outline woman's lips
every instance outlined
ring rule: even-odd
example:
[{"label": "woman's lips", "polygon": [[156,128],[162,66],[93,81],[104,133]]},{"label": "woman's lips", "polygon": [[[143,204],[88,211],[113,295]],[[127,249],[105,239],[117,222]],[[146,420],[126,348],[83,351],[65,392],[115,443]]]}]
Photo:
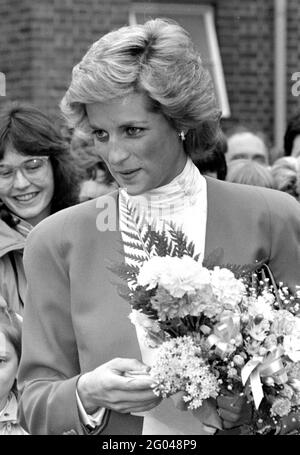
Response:
[{"label": "woman's lips", "polygon": [[119,174],[120,174],[122,178],[127,179],[131,178],[137,174],[140,170],[141,169],[133,169],[135,170],[131,170],[119,172]]},{"label": "woman's lips", "polygon": [[29,202],[36,197],[39,193],[40,192],[32,192],[22,195],[14,196],[14,199],[18,202],[24,203]]}]

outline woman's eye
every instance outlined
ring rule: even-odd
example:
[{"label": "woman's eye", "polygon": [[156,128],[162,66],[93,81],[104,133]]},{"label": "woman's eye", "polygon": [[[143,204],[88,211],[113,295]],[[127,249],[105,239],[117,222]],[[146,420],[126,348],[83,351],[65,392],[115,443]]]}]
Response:
[{"label": "woman's eye", "polygon": [[108,133],[106,131],[102,130],[95,130],[93,133],[94,137],[99,141],[102,141],[107,139],[108,135]]},{"label": "woman's eye", "polygon": [[126,130],[126,134],[127,132],[128,136],[135,136],[139,134],[142,130],[142,128],[136,127],[127,127]]}]

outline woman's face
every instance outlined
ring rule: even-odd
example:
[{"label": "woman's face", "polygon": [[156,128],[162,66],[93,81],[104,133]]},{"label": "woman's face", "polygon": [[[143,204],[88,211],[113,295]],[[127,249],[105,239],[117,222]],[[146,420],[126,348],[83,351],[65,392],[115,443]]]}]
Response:
[{"label": "woman's face", "polygon": [[[52,167],[49,160],[48,160],[42,173],[33,174],[27,178],[20,169],[17,170],[14,178],[11,184],[4,184],[0,181],[0,198],[10,211],[25,220],[34,225],[50,214],[51,201],[54,193],[54,180]],[[5,152],[2,160],[0,160],[0,165],[19,166],[26,161],[33,158],[32,156],[19,154],[13,147],[8,146]]]},{"label": "woman's face", "polygon": [[107,166],[112,175],[121,187],[126,187],[129,194],[136,195],[167,184],[182,171],[186,162],[186,155],[177,131],[173,128],[161,113],[154,113],[148,110],[146,95],[135,93],[104,103],[98,102],[86,105],[86,109],[89,123],[92,128],[97,151]]},{"label": "woman's face", "polygon": [[12,344],[8,340],[4,333],[0,331],[0,410],[3,408],[7,400],[8,395],[13,386],[16,377],[18,366],[18,359],[17,354]]}]

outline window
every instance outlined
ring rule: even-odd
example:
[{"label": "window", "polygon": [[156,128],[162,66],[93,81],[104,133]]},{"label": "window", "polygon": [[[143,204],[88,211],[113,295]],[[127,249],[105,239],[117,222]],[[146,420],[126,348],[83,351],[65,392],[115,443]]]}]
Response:
[{"label": "window", "polygon": [[220,110],[222,111],[222,118],[230,117],[230,110],[221,59],[216,32],[214,18],[214,11],[212,7],[207,5],[171,4],[147,3],[133,3],[130,8],[129,19],[130,24],[142,23],[151,18],[157,17],[168,18],[175,20],[187,30],[190,34],[196,47],[200,52],[204,63],[209,70],[211,74],[215,88],[216,95]]},{"label": "window", "polygon": [[6,94],[6,81],[5,76],[4,74],[0,72],[0,96],[3,96],[3,98]]}]

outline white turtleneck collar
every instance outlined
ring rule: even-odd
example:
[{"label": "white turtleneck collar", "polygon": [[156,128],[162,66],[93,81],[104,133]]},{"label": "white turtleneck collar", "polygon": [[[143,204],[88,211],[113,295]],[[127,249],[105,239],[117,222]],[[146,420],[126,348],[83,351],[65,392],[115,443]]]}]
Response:
[{"label": "white turtleneck collar", "polygon": [[126,189],[121,189],[121,191],[126,193],[128,199],[134,206],[138,206],[141,210],[150,208],[153,209],[169,210],[171,205],[173,207],[176,213],[181,210],[185,204],[189,205],[194,202],[195,197],[202,189],[205,182],[203,177],[200,175],[199,171],[193,163],[191,159],[188,157],[183,171],[169,183],[165,185],[148,191],[140,195],[132,196],[127,194]]},{"label": "white turtleneck collar", "polygon": [[[120,189],[120,207],[124,204],[130,203],[147,222],[155,225],[158,230],[165,229],[165,223],[172,221],[185,232],[189,240],[195,243],[196,250],[203,259],[205,240],[207,209],[207,194],[206,181],[188,156],[186,164],[182,172],[169,183],[163,186],[148,191],[140,195],[134,196],[128,195],[125,189]],[[122,231],[122,211],[120,211],[120,227]]]}]

